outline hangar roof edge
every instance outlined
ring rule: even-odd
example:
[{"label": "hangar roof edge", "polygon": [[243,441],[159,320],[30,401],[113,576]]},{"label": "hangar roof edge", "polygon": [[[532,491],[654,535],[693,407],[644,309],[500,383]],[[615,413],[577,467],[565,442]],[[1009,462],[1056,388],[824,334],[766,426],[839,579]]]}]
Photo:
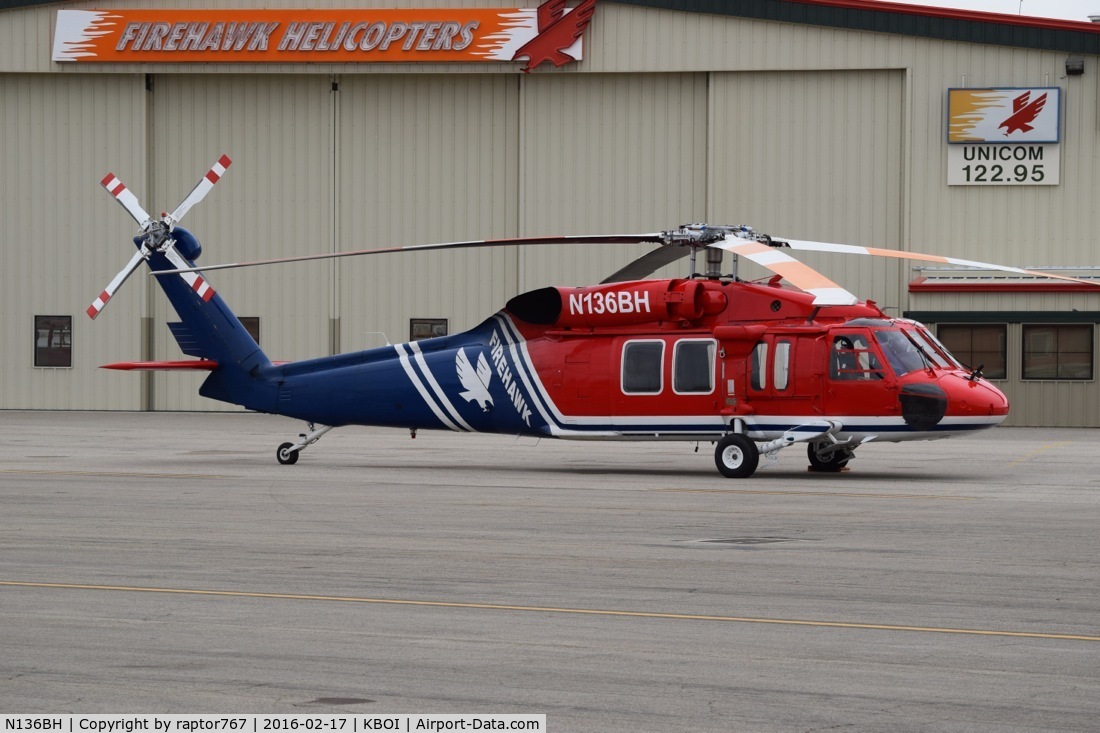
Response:
[{"label": "hangar roof edge", "polygon": [[[758,19],[956,41],[1100,55],[1100,23],[1062,20],[905,4],[883,0],[601,0],[607,2],[660,9]],[[0,0],[0,10],[49,4],[65,5],[57,0]]]},{"label": "hangar roof edge", "polygon": [[875,0],[604,0],[622,4],[662,9],[750,18],[855,30],[878,32],[943,40],[1091,54],[1100,54],[1100,23],[1042,18],[917,5]]}]

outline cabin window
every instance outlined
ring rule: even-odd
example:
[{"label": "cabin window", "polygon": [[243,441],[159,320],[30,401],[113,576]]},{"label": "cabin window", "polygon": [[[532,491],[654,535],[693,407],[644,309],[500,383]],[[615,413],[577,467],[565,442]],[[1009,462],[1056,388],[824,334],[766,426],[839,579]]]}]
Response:
[{"label": "cabin window", "polygon": [[72,316],[34,316],[35,334],[34,367],[72,367]]},{"label": "cabin window", "polygon": [[775,356],[773,372],[773,382],[775,390],[783,390],[787,389],[789,382],[789,378],[791,343],[788,341],[779,341],[775,347]]},{"label": "cabin window", "polygon": [[673,391],[678,394],[708,394],[714,391],[714,364],[716,349],[716,341],[709,339],[704,340],[682,340],[675,343],[673,359]]},{"label": "cabin window", "polygon": [[953,355],[961,362],[972,369],[982,364],[984,377],[991,379],[1005,379],[1007,375],[1007,328],[1006,324],[978,325],[954,324],[940,324],[937,329],[938,338]]},{"label": "cabin window", "polygon": [[664,341],[631,341],[624,345],[622,355],[622,390],[624,394],[659,394],[663,389],[662,373],[664,346]]},{"label": "cabin window", "polygon": [[767,361],[768,345],[763,342],[759,342],[754,348],[751,355],[751,364],[750,385],[753,390],[761,390],[765,389],[767,385],[766,366]]},{"label": "cabin window", "polygon": [[1089,324],[1074,325],[1023,325],[1023,379],[1060,380],[1091,380],[1093,376],[1093,326]]},{"label": "cabin window", "polygon": [[833,341],[830,359],[830,377],[835,380],[845,381],[850,380],[866,380],[883,378],[882,367],[876,355],[871,349],[865,336],[861,334],[847,334],[836,336]]}]

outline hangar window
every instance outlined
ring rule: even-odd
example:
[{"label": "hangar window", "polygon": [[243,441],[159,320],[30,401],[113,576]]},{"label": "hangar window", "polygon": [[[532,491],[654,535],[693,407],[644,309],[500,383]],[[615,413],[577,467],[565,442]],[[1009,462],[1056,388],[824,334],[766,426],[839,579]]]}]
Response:
[{"label": "hangar window", "polygon": [[714,391],[714,363],[717,343],[712,339],[685,339],[675,343],[673,358],[673,391],[678,394],[708,394]]},{"label": "hangar window", "polygon": [[434,338],[448,335],[448,319],[444,318],[412,318],[410,321],[410,341],[416,341],[430,338]]},{"label": "hangar window", "polygon": [[989,379],[1005,379],[1007,375],[1007,326],[1003,324],[978,325],[958,324],[940,324],[937,328],[937,337],[961,363],[973,368],[983,365],[983,375]]},{"label": "hangar window", "polygon": [[258,345],[260,344],[260,318],[258,317],[245,316],[237,318],[249,334]]},{"label": "hangar window", "polygon": [[1023,379],[1050,380],[1091,380],[1093,376],[1093,324],[1073,324],[1069,325],[1023,325]]},{"label": "hangar window", "polygon": [[35,336],[34,367],[72,367],[72,316],[42,316],[34,315]]},{"label": "hangar window", "polygon": [[622,355],[622,390],[624,394],[658,394],[663,390],[662,369],[665,342],[657,340],[629,341],[624,345]]}]

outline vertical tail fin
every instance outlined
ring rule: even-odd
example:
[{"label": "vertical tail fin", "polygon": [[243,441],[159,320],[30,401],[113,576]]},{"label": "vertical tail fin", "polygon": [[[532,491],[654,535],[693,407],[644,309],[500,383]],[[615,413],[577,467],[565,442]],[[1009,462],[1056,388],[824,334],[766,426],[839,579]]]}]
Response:
[{"label": "vertical tail fin", "polygon": [[[274,411],[278,387],[266,376],[271,364],[246,329],[199,272],[157,275],[157,280],[182,321],[169,325],[185,353],[218,364],[200,389],[200,395],[263,411]],[[202,178],[176,210],[158,220],[152,218],[141,205],[136,196],[113,174],[108,174],[100,183],[140,225],[141,232],[133,241],[139,250],[88,309],[88,316],[94,319],[130,275],[145,261],[153,272],[195,267],[194,262],[201,253],[201,246],[193,234],[175,225],[187,212],[204,198],[225,173],[232,160],[223,154]]]},{"label": "vertical tail fin", "polygon": [[[267,380],[267,372],[271,365],[270,361],[235,315],[200,273],[155,275],[157,280],[181,321],[169,326],[185,354],[219,363],[219,368],[213,371],[199,390],[203,396],[267,412],[275,410],[276,386]],[[147,261],[154,274],[160,271],[195,266],[191,257],[196,257],[202,248],[192,234],[178,226],[172,233],[174,243],[164,250],[153,253]]]}]

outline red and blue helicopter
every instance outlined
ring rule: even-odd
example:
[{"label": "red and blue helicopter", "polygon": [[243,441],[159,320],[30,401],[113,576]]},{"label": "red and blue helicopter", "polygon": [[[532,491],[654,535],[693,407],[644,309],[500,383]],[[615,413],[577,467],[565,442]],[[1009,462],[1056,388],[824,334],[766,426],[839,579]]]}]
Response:
[{"label": "red and blue helicopter", "polygon": [[[999,425],[1009,413],[1008,399],[975,368],[964,366],[919,322],[890,316],[787,254],[799,250],[923,260],[1083,282],[1071,277],[934,255],[771,237],[744,226],[688,225],[652,234],[532,237],[396,247],[197,267],[202,246],[178,221],[220,180],[232,161],[224,154],[174,212],[154,220],[118,178],[110,173],[101,183],[140,225],[134,256],[87,310],[94,319],[127,278],[145,262],[177,313],[180,321],[167,324],[189,362],[121,362],[105,368],[208,370],[199,392],[204,397],[308,422],[308,431],[275,451],[280,464],[295,464],[303,451],[335,426],[364,425],[423,430],[494,433],[575,440],[714,442],[716,467],[727,478],[751,477],[763,456],[769,459],[795,444],[804,444],[813,470],[839,472],[867,442],[926,440],[967,434]],[[513,297],[502,310],[465,333],[288,363],[271,362],[202,273],[218,269],[326,258],[446,249],[581,243],[627,244],[652,243],[659,246],[595,286],[542,288]],[[753,261],[776,273],[767,282],[748,282],[718,273],[724,251]],[[658,268],[689,256],[690,277],[646,280]],[[705,251],[706,272],[695,274],[697,252]]]}]

